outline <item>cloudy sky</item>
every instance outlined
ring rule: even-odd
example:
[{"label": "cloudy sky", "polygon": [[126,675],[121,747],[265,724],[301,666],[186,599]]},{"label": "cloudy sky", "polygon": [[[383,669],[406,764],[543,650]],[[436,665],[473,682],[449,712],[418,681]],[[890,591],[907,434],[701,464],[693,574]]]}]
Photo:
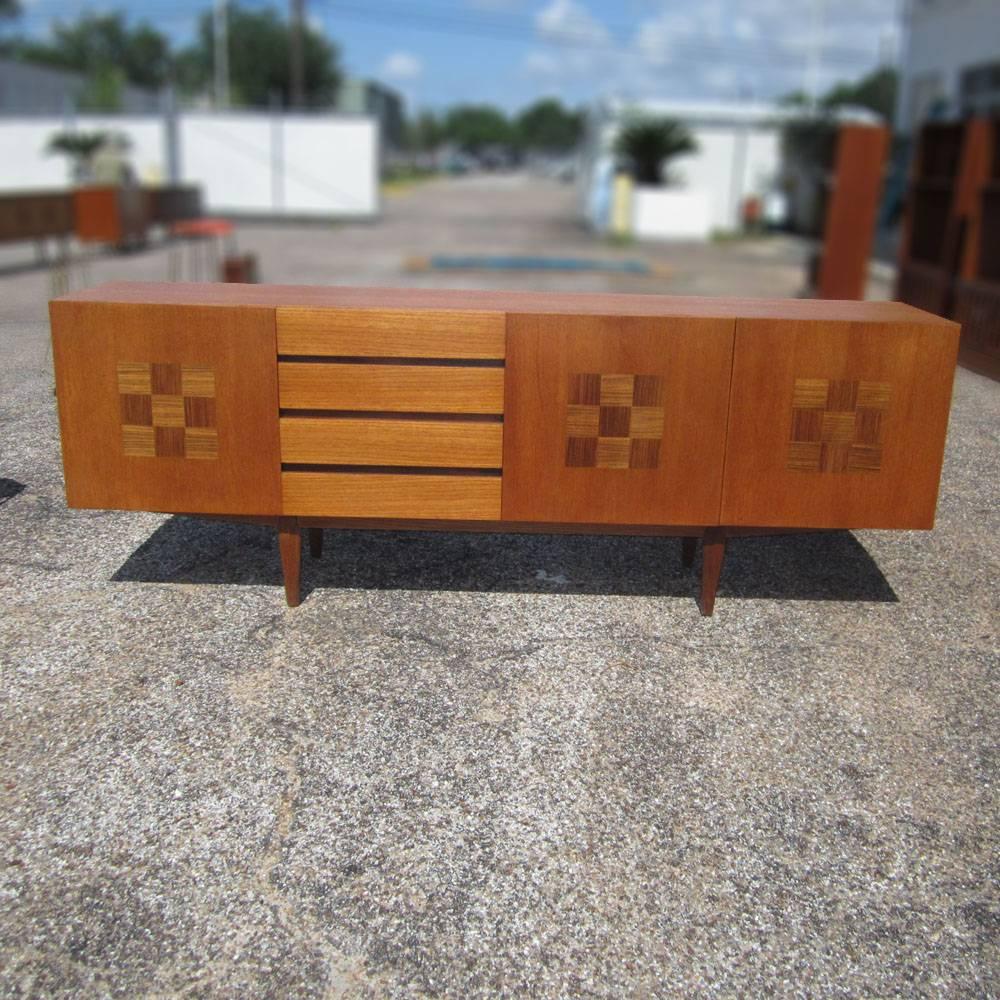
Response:
[{"label": "cloudy sky", "polygon": [[[436,107],[459,101],[490,101],[512,109],[546,93],[577,104],[603,95],[726,99],[771,98],[818,79],[821,89],[838,80],[855,78],[895,55],[899,42],[899,0],[305,0],[310,20],[338,42],[348,72],[384,79],[401,89],[413,104]],[[27,29],[43,33],[54,17],[71,17],[83,9],[120,8],[150,20],[181,43],[191,37],[198,14],[211,0],[90,0],[25,0]],[[261,0],[244,0],[248,6],[262,6]]]}]

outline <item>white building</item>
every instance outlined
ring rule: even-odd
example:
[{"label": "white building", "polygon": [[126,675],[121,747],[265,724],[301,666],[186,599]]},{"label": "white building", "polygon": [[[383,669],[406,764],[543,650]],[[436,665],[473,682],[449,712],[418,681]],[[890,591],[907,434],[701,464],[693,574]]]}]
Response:
[{"label": "white building", "polygon": [[315,113],[237,111],[184,111],[175,115],[0,116],[0,192],[64,187],[72,182],[67,159],[47,152],[52,135],[65,130],[86,132],[107,131],[123,135],[128,141],[130,163],[139,181],[152,185],[168,180],[201,186],[207,212],[266,216],[370,218],[379,213],[379,128],[375,118]]},{"label": "white building", "polygon": [[959,115],[1000,113],[1000,0],[905,0],[903,17],[904,42],[896,127],[903,133],[911,133],[931,114]]},{"label": "white building", "polygon": [[[584,210],[591,224],[601,231],[608,226],[611,174],[615,158],[614,145],[621,126],[632,115],[667,117],[681,121],[691,130],[698,147],[696,152],[670,161],[669,170],[678,183],[667,189],[638,189],[635,202],[635,226],[637,235],[643,235],[643,219],[648,201],[649,212],[671,212],[678,228],[676,236],[705,239],[713,230],[735,230],[741,225],[741,206],[748,196],[762,196],[774,187],[781,165],[781,124],[789,110],[765,103],[647,100],[631,103],[608,99],[591,109],[581,175]],[[663,201],[662,209],[652,206],[654,198]]]}]

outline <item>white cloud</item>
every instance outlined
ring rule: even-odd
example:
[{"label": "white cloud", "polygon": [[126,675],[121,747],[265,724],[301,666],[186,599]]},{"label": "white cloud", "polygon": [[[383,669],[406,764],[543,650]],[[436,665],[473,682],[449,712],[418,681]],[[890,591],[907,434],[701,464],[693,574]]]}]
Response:
[{"label": "white cloud", "polygon": [[555,77],[560,75],[561,67],[560,61],[553,53],[539,50],[531,50],[525,55],[522,65],[526,73],[531,76],[543,78]]},{"label": "white cloud", "polygon": [[578,45],[604,45],[610,41],[610,34],[603,24],[589,13],[585,7],[573,0],[552,0],[535,15],[536,33],[545,40],[553,42],[568,42]]},{"label": "white cloud", "polygon": [[419,58],[411,53],[403,51],[396,51],[387,56],[383,61],[380,67],[380,75],[400,81],[412,81],[418,79],[423,73],[424,68],[423,63]]},{"label": "white cloud", "polygon": [[[519,72],[538,86],[584,96],[735,98],[747,95],[766,100],[804,85],[806,65],[816,37],[812,3],[791,4],[788,0],[646,0],[640,5],[646,16],[633,18],[630,32],[614,32],[586,6],[595,0],[544,0],[534,19],[535,43],[523,54]],[[819,86],[824,90],[839,80],[853,80],[874,69],[898,41],[897,0],[842,0],[824,4],[819,34],[823,48]],[[628,5],[621,5],[618,20],[626,24]],[[465,0],[469,3],[513,2],[517,0]]]}]

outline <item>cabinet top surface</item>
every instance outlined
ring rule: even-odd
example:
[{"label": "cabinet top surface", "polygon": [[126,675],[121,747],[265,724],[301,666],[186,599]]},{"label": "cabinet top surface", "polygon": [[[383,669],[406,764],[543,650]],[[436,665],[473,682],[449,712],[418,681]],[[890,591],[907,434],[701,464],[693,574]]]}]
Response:
[{"label": "cabinet top surface", "polygon": [[466,290],[237,284],[233,283],[171,283],[119,282],[104,284],[59,298],[58,302],[140,303],[166,305],[330,308],[365,309],[498,311],[504,313],[727,318],[925,324],[954,328],[953,322],[899,302],[620,294],[561,293],[496,290]]}]

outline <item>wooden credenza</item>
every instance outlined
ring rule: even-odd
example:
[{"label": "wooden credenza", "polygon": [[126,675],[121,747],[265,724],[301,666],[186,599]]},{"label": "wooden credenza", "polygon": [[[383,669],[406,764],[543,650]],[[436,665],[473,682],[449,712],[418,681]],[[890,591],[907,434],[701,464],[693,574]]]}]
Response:
[{"label": "wooden credenza", "polygon": [[958,341],[958,325],[906,305],[886,303],[229,285],[110,284],[51,302],[52,333],[67,496],[69,506],[198,514],[272,522],[278,529],[288,604],[298,604],[301,531],[308,528],[314,555],[320,551],[323,527],[681,535],[687,564],[703,540],[701,609],[711,614],[727,537],[740,534],[848,528],[927,529],[933,526]]}]

